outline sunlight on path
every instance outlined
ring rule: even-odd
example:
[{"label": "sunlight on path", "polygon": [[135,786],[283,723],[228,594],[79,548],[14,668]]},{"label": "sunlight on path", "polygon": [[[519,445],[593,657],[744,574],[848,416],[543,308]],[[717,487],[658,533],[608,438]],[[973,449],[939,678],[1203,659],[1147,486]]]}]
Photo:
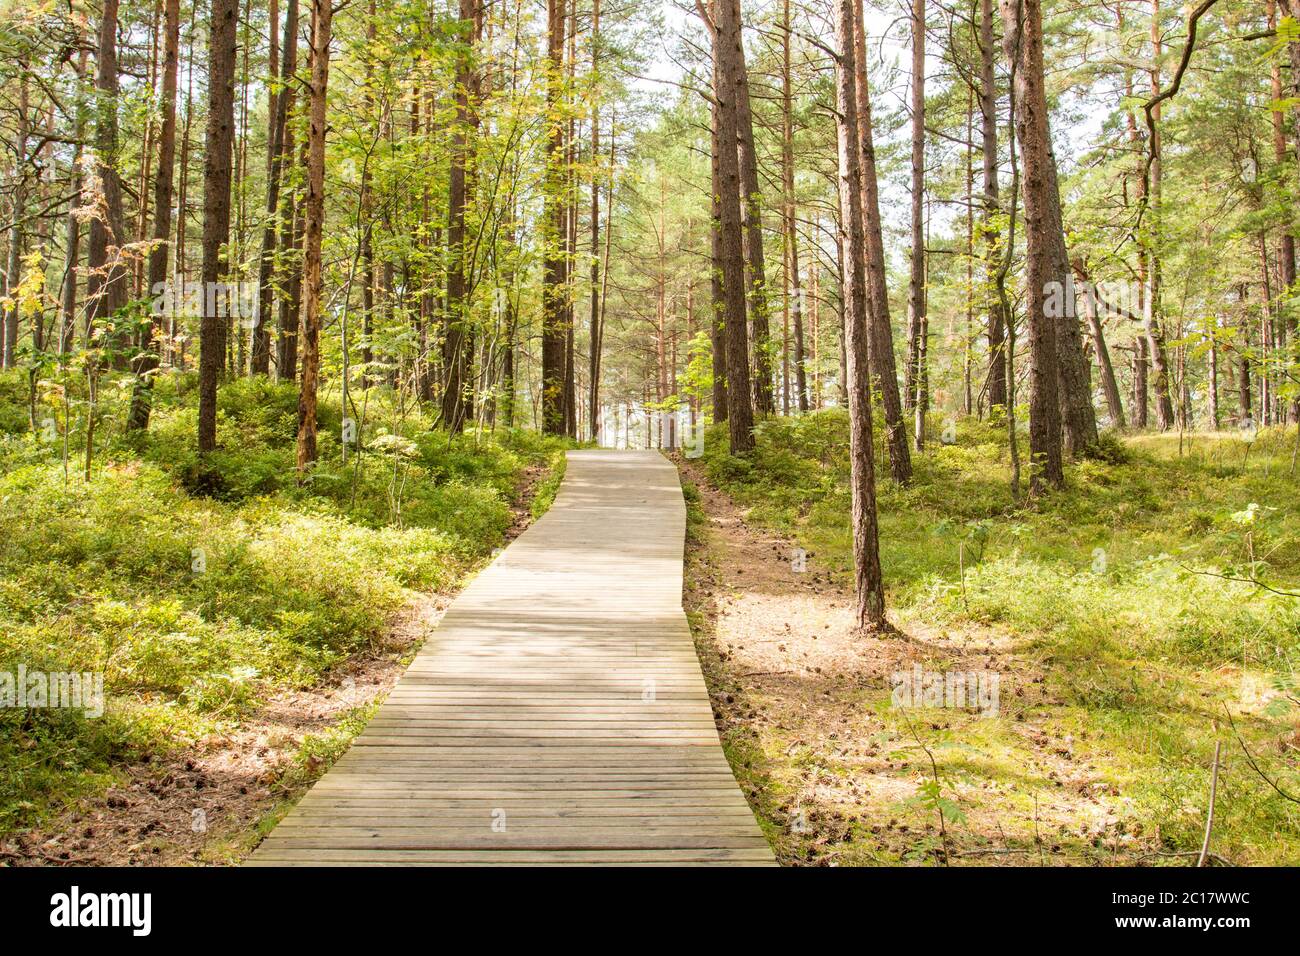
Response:
[{"label": "sunlight on path", "polygon": [[657,452],[570,451],[566,476],[553,507],[495,560],[457,599],[367,729],[255,852],[252,864],[420,864],[773,863],[773,857],[725,761],[681,600],[685,508],[675,468]]}]

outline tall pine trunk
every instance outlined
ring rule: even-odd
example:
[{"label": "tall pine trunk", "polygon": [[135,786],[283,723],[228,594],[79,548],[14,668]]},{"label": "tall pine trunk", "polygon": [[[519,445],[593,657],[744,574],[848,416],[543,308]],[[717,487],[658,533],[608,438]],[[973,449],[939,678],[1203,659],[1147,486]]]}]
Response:
[{"label": "tall pine trunk", "polygon": [[1082,262],[1075,262],[1073,268],[1075,278],[1082,284],[1083,292],[1078,299],[1091,334],[1104,394],[1112,426],[1121,429],[1127,427],[1120,390],[1116,379],[1099,312],[1096,298],[1092,291],[1091,279]]},{"label": "tall pine trunk", "polygon": [[911,97],[911,167],[910,218],[911,240],[908,303],[908,355],[905,367],[905,407],[917,411],[915,440],[918,450],[924,446],[924,410],[919,408],[922,346],[921,341],[927,310],[925,249],[924,245],[925,135],[925,0],[913,0],[911,16],[912,62]]},{"label": "tall pine trunk", "polygon": [[857,0],[836,0],[837,36],[840,56],[836,77],[837,126],[841,233],[844,249],[843,315],[850,430],[851,506],[857,625],[867,631],[888,629],[885,613],[883,579],[880,562],[875,487],[866,290],[866,247],[861,191],[860,146],[857,104],[854,18]]},{"label": "tall pine trunk", "polygon": [[792,34],[790,0],[783,0],[782,15],[782,158],[786,271],[789,305],[793,327],[794,349],[794,383],[797,394],[797,408],[800,413],[808,412],[807,376],[803,316],[803,297],[801,283],[794,178],[791,43]]},{"label": "tall pine trunk", "polygon": [[[588,415],[589,437],[594,443],[598,440],[601,428],[599,402],[599,380],[601,363],[602,335],[600,324],[602,298],[599,285],[601,270],[600,247],[600,190],[599,186],[600,128],[600,112],[598,100],[592,103],[591,136],[590,241],[590,282]],[[595,82],[593,88],[599,85],[600,27],[601,0],[593,0],[591,51],[591,69]]]},{"label": "tall pine trunk", "polygon": [[[284,225],[278,220],[287,213],[292,218],[287,204],[282,205],[280,191],[287,150],[292,150],[292,137],[286,131],[293,94],[289,88],[297,66],[298,0],[287,0],[282,47],[283,51],[279,94],[273,94],[270,102],[272,113],[268,134],[268,164],[265,212],[266,218],[262,236],[258,278],[258,316],[253,338],[251,369],[254,374],[268,374],[270,370],[271,325],[274,305],[274,289],[272,283],[277,254],[277,244]],[[271,31],[273,35],[278,24],[272,22]]]},{"label": "tall pine trunk", "polygon": [[[86,333],[89,341],[91,332],[125,305],[127,298],[127,273],[120,248],[127,240],[123,214],[120,177],[117,169],[119,88],[116,40],[119,0],[105,0],[100,27],[96,68],[96,173],[103,199],[103,214],[91,219],[87,246]],[[118,333],[107,340],[111,348],[120,349],[123,343]],[[120,367],[124,364],[120,356],[115,356],[115,363]]]},{"label": "tall pine trunk", "polygon": [[87,64],[87,50],[83,47],[79,55],[76,68],[76,89],[74,94],[75,132],[76,145],[73,152],[72,192],[65,224],[64,272],[61,289],[61,329],[58,346],[61,355],[71,351],[75,336],[78,289],[81,228],[76,211],[83,203],[82,146],[85,124],[85,107],[83,91]]},{"label": "tall pine trunk", "polygon": [[[1158,427],[1163,431],[1174,427],[1174,414],[1171,393],[1171,380],[1165,343],[1161,302],[1162,259],[1161,248],[1162,137],[1160,129],[1161,111],[1158,103],[1151,112],[1152,130],[1148,143],[1147,180],[1143,183],[1142,200],[1147,220],[1142,226],[1147,255],[1146,288],[1143,317],[1146,330],[1147,354],[1153,378]],[[1153,97],[1159,94],[1161,84],[1159,62],[1161,54],[1160,8],[1159,0],[1151,0],[1150,36],[1152,45],[1151,90]]]},{"label": "tall pine trunk", "polygon": [[1059,236],[1059,225],[1054,232],[1049,191],[1054,187],[1043,66],[1041,0],[1000,0],[1004,27],[1004,49],[1014,72],[1015,120],[1023,164],[1026,247],[1026,306],[1029,337],[1030,381],[1030,487],[1035,493],[1064,483],[1062,455],[1060,407],[1058,402],[1057,319],[1052,312],[1050,283],[1063,281],[1053,260],[1053,247]]},{"label": "tall pine trunk", "polygon": [[563,122],[560,116],[564,78],[564,47],[566,16],[566,0],[548,0],[546,86],[547,120],[542,234],[543,258],[541,388],[541,429],[548,434],[563,434],[565,427],[564,391],[566,338],[565,321],[566,278],[565,269],[567,235],[565,211],[563,156]]},{"label": "tall pine trunk", "polygon": [[979,33],[980,62],[979,102],[981,119],[982,165],[984,183],[981,227],[985,240],[984,261],[985,286],[983,296],[987,316],[987,334],[989,351],[988,390],[989,408],[1005,407],[1007,402],[1007,364],[1003,355],[1006,324],[1006,316],[995,287],[995,279],[1002,257],[1001,244],[996,223],[1000,212],[998,164],[997,107],[993,19],[993,0],[980,0],[980,16]]},{"label": "tall pine trunk", "polygon": [[312,0],[312,66],[309,90],[307,177],[307,190],[304,202],[303,306],[302,310],[301,377],[298,411],[297,466],[300,482],[317,457],[317,393],[319,380],[322,297],[322,237],[324,221],[324,181],[327,97],[332,19],[332,0]]},{"label": "tall pine trunk", "polygon": [[754,447],[754,412],[751,398],[747,327],[746,323],[745,268],[742,242],[741,185],[738,152],[733,146],[738,142],[736,94],[727,56],[725,38],[738,34],[738,25],[733,23],[733,8],[730,0],[714,0],[713,59],[714,97],[717,101],[718,132],[719,210],[721,274],[725,311],[724,319],[728,398],[729,447],[732,454],[744,454]]},{"label": "tall pine trunk", "polygon": [[[20,61],[17,65],[19,75],[19,92],[17,106],[17,134],[13,144],[16,156],[15,181],[12,197],[12,224],[10,228],[6,286],[11,296],[21,280],[23,244],[23,224],[25,219],[28,169],[28,140],[30,129],[28,63]],[[15,298],[3,314],[3,333],[0,337],[0,368],[15,367],[19,327],[19,306]]]},{"label": "tall pine trunk", "polygon": [[[165,0],[163,14],[163,56],[160,101],[162,120],[159,136],[158,165],[155,183],[153,244],[148,261],[147,294],[152,297],[160,295],[168,280],[177,117],[176,111],[179,57],[180,0]],[[151,411],[153,376],[159,364],[153,337],[153,317],[143,327],[140,353],[136,359],[136,380],[128,421],[129,426],[136,429],[147,429]]]},{"label": "tall pine trunk", "polygon": [[472,390],[472,341],[469,336],[469,308],[466,277],[466,214],[471,147],[472,113],[478,107],[470,101],[476,90],[474,63],[475,49],[479,39],[476,0],[459,0],[460,27],[464,34],[457,54],[455,85],[455,124],[453,129],[448,194],[448,258],[445,335],[443,342],[444,387],[441,406],[442,422],[452,432],[461,432],[471,413],[466,393]]},{"label": "tall pine trunk", "polygon": [[728,392],[726,376],[727,359],[725,318],[726,304],[722,278],[723,274],[720,195],[722,187],[720,170],[719,117],[716,97],[711,104],[711,151],[710,272],[711,286],[710,331],[713,382],[712,383],[713,415],[715,423],[724,422],[728,416]]},{"label": "tall pine trunk", "polygon": [[771,415],[775,409],[772,372],[773,352],[771,340],[762,223],[762,201],[743,39],[740,0],[724,0],[730,4],[730,15],[719,19],[718,26],[724,32],[715,46],[715,57],[721,52],[723,66],[730,84],[735,111],[740,178],[742,219],[745,231],[744,253],[747,265],[749,318],[753,334],[754,365],[753,388],[755,411],[760,415]]},{"label": "tall pine trunk", "polygon": [[870,92],[867,78],[865,32],[861,0],[853,0],[854,64],[855,73],[854,88],[858,132],[862,214],[864,223],[866,294],[870,341],[869,357],[873,382],[883,407],[886,430],[885,439],[892,479],[901,485],[912,478],[912,464],[899,388],[888,293],[877,168],[871,120]]},{"label": "tall pine trunk", "polygon": [[227,324],[221,285],[228,267],[223,251],[230,229],[234,86],[236,54],[237,3],[233,0],[212,0],[209,48],[209,81],[208,116],[205,140],[203,249],[201,273],[203,307],[200,328],[198,447],[204,453],[215,450],[217,388],[224,362]]}]

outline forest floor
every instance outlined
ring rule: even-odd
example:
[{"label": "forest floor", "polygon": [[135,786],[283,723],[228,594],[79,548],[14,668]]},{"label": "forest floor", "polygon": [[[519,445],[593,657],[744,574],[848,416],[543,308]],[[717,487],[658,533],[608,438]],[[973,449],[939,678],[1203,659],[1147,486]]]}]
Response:
[{"label": "forest floor", "polygon": [[[1300,816],[1249,763],[1295,792],[1300,737],[1289,668],[1300,645],[1296,602],[1243,585],[1177,570],[1183,562],[1233,574],[1243,509],[1272,518],[1254,529],[1259,575],[1284,583],[1295,574],[1293,516],[1273,510],[1295,494],[1282,446],[1255,459],[1261,473],[1239,471],[1240,443],[1168,459],[1168,440],[1134,438],[1118,464],[1081,466],[1059,502],[1016,508],[986,486],[996,473],[997,443],[975,426],[956,448],[930,451],[911,489],[882,489],[882,550],[896,636],[855,634],[842,464],[820,454],[825,422],[770,426],[754,458],[741,466],[712,440],[704,460],[679,460],[690,513],[685,599],[727,755],[781,862],[794,865],[919,864],[980,865],[1186,865],[1203,831],[1214,743],[1224,744],[1213,851],[1219,863],[1294,863],[1300,855]],[[896,706],[895,689],[919,669],[923,675],[994,674],[999,680],[996,710],[980,706]],[[1152,512],[1126,524],[1109,486]],[[1094,539],[1093,521],[1114,525],[1115,539]],[[1095,555],[1094,540],[1107,544],[1111,567]]]},{"label": "forest floor", "polygon": [[385,636],[333,669],[322,682],[310,688],[275,693],[253,712],[184,747],[146,755],[140,762],[121,767],[114,783],[101,793],[90,794],[34,829],[16,832],[0,844],[0,856],[6,863],[41,865],[169,865],[238,863],[290,804],[341,754],[394,684],[451,599],[447,595],[423,595],[397,616]]},{"label": "forest floor", "polygon": [[[234,864],[244,859],[306,790],[343,754],[386,697],[458,593],[458,587],[414,595],[407,606],[392,616],[383,634],[330,670],[314,687],[275,692],[251,713],[183,747],[158,751],[120,769],[113,786],[82,798],[41,825],[0,840],[0,864],[97,866]],[[549,467],[535,462],[524,467],[511,508],[511,522],[502,539],[502,547],[520,535],[545,507],[533,511],[539,487],[559,484],[546,481]]]},{"label": "forest floor", "polygon": [[[1058,703],[1044,691],[1041,669],[1015,652],[1006,635],[988,627],[926,628],[911,625],[903,636],[864,636],[853,633],[854,594],[807,554],[803,571],[795,571],[795,541],[747,522],[744,511],[687,463],[682,463],[697,511],[689,554],[685,598],[713,699],[718,726],[734,769],[783,864],[848,865],[935,861],[984,865],[1096,860],[1098,840],[1109,858],[1128,863],[1149,847],[1119,826],[1122,808],[1117,790],[1098,778],[1094,765],[1073,755],[1073,739],[1053,718]],[[935,809],[924,802],[924,788],[933,778],[927,753],[901,721],[888,719],[893,675],[918,665],[926,670],[995,671],[1016,691],[1011,705],[1014,737],[1006,741],[1022,768],[1052,785],[1031,819],[1021,819],[1022,805],[998,797],[999,781],[984,773],[945,790],[965,817],[961,828],[946,820],[947,849]],[[910,718],[930,735],[961,739],[978,731],[979,712],[921,712]],[[1022,839],[1036,828],[1042,840]]]},{"label": "forest floor", "polygon": [[418,412],[390,403],[377,389],[362,408],[359,449],[342,460],[339,396],[322,396],[321,460],[307,482],[298,483],[293,464],[297,389],[263,380],[234,381],[220,391],[219,449],[201,462],[193,451],[194,382],[182,376],[161,381],[148,434],[124,429],[124,403],[101,406],[94,459],[63,464],[61,431],[71,427],[70,448],[84,447],[76,417],[30,430],[24,381],[5,374],[0,381],[0,675],[97,675],[103,684],[102,708],[33,705],[0,707],[0,865],[232,863],[244,856],[293,801],[347,749],[465,581],[550,504],[563,474],[563,443],[505,429],[450,437]]}]

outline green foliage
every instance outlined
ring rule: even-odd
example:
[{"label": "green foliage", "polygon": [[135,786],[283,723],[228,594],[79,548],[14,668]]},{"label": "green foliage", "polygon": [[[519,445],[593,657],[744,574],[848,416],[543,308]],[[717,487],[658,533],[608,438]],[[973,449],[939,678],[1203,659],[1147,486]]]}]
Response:
[{"label": "green foliage", "polygon": [[[57,448],[37,443],[13,408],[28,399],[17,374],[0,375],[0,421],[17,425],[0,439],[0,670],[102,672],[108,703],[102,719],[60,709],[2,710],[0,719],[0,829],[23,822],[51,801],[77,792],[77,775],[107,772],[124,759],[184,741],[248,712],[277,687],[305,686],[375,638],[416,590],[449,589],[488,555],[511,522],[510,505],[526,466],[562,460],[559,442],[518,433],[455,436],[429,431],[418,414],[400,420],[380,401],[390,432],[365,424],[361,435],[404,442],[412,451],[398,462],[404,492],[398,520],[390,520],[393,456],[376,450],[341,462],[339,442],[322,443],[325,454],[313,481],[299,487],[292,463],[297,401],[293,387],[256,379],[234,381],[220,390],[219,451],[203,462],[194,450],[194,411],[176,394],[194,394],[184,381],[158,387],[152,427],[146,436],[122,432],[122,405],[106,405],[100,461],[86,483],[75,468],[66,481]],[[338,402],[322,408],[322,428],[342,428]]]},{"label": "green foliage", "polygon": [[[1300,789],[1300,765],[1277,741],[1291,739],[1298,721],[1293,681],[1300,666],[1300,599],[1273,591],[1300,592],[1300,478],[1289,472],[1295,429],[1262,429],[1247,460],[1239,438],[1219,435],[1105,436],[1093,456],[1067,468],[1067,488],[1021,508],[1010,497],[1004,431],[961,418],[953,445],[933,445],[914,458],[915,480],[903,489],[878,475],[882,562],[892,615],[901,626],[971,628],[1009,639],[1018,656],[1045,675],[1045,689],[1060,706],[1051,713],[1099,740],[1094,758],[1104,779],[1122,780],[1142,819],[1158,824],[1169,849],[1198,846],[1203,806],[1209,755],[1217,738],[1235,747],[1214,725],[1227,708],[1263,768],[1291,792]],[[831,411],[762,423],[755,453],[743,461],[727,456],[724,429],[711,430],[703,463],[710,477],[750,509],[750,518],[795,536],[850,588],[851,546],[844,415]],[[1259,862],[1292,860],[1300,843],[1300,814],[1239,760],[1221,775],[1221,790],[1235,795],[1216,823],[1215,846],[1230,859]],[[937,782],[918,796],[918,806],[951,822]],[[984,748],[989,742],[968,734],[958,743]]]},{"label": "green foliage", "polygon": [[536,488],[531,507],[532,516],[537,519],[550,508],[554,501],[566,472],[567,460],[563,451],[559,450],[551,454],[548,471],[546,475]]}]

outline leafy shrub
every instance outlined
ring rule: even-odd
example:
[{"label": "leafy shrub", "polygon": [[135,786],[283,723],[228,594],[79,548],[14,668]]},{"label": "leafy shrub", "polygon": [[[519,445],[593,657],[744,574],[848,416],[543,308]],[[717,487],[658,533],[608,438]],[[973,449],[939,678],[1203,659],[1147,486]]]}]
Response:
[{"label": "leafy shrub", "polygon": [[[410,449],[409,456],[370,451],[341,460],[338,396],[322,393],[320,465],[301,486],[294,465],[297,397],[295,387],[260,378],[231,381],[219,390],[219,449],[202,460],[195,451],[194,376],[168,376],[159,380],[150,430],[128,435],[121,425],[126,393],[113,405],[106,394],[92,479],[86,483],[76,462],[66,482],[57,449],[33,441],[30,434],[0,435],[0,671],[23,664],[46,671],[102,672],[108,708],[99,720],[61,710],[0,711],[0,830],[29,821],[56,800],[75,794],[120,761],[180,743],[246,713],[276,687],[305,686],[380,635],[392,614],[408,602],[414,589],[450,589],[494,548],[511,521],[510,501],[527,465],[562,460],[563,441],[515,432],[478,436],[432,432],[418,411],[403,418],[375,399],[361,438],[369,446],[382,434]],[[0,375],[0,428],[26,421],[26,392],[16,374]]]}]

